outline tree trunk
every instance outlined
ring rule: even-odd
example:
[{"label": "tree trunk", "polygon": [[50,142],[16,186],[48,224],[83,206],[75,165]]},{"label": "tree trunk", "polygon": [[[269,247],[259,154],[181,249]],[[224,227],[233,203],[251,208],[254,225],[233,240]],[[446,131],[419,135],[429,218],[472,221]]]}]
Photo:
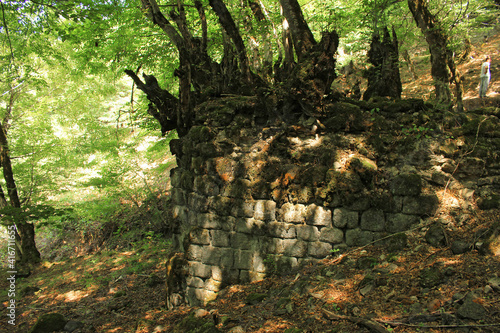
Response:
[{"label": "tree trunk", "polygon": [[449,54],[447,49],[448,45],[448,37],[442,29],[434,16],[430,13],[425,0],[408,0],[408,5],[417,25],[421,30],[428,44],[431,56],[431,74],[434,81],[436,101],[447,104],[451,103],[450,77],[450,73],[448,63],[455,60],[449,58]]},{"label": "tree trunk", "polygon": [[149,101],[151,102],[149,106],[148,113],[151,115],[160,123],[162,135],[165,135],[166,132],[177,128],[178,107],[178,100],[167,91],[162,89],[159,85],[155,77],[151,75],[144,75],[145,83],[136,75],[136,73],[130,70],[125,70],[125,73],[132,78],[138,88],[146,94]]},{"label": "tree trunk", "polygon": [[236,49],[238,57],[240,68],[244,78],[250,83],[252,82],[248,59],[246,52],[245,46],[238,29],[230,13],[224,3],[220,0],[210,0],[209,2],[212,8],[217,15],[220,23],[227,34],[231,39]]},{"label": "tree trunk", "polygon": [[416,73],[415,67],[413,62],[408,52],[408,50],[405,50],[403,53],[403,57],[409,69],[412,76],[413,81],[414,80],[418,79],[418,75]]},{"label": "tree trunk", "polygon": [[369,61],[373,66],[364,73],[368,80],[368,86],[363,96],[363,100],[367,100],[374,96],[387,96],[397,99],[401,98],[402,87],[399,69],[399,53],[397,37],[393,28],[392,38],[387,28],[383,28],[383,39],[381,40],[377,32],[373,37],[368,55]]},{"label": "tree trunk", "polygon": [[[40,260],[40,254],[36,247],[34,227],[33,224],[21,220],[15,222],[16,228],[19,235],[16,239],[17,246],[20,251],[20,261],[24,263],[38,263]],[[9,151],[7,138],[4,129],[3,125],[0,121],[0,160],[3,170],[4,178],[6,182],[8,196],[10,200],[10,205],[21,210],[21,202],[17,190],[13,173]]]},{"label": "tree trunk", "polygon": [[304,57],[307,53],[316,43],[312,33],[309,28],[305,20],[300,6],[297,0],[279,0],[283,10],[283,14],[286,18],[289,25],[292,37],[294,47],[299,61]]}]

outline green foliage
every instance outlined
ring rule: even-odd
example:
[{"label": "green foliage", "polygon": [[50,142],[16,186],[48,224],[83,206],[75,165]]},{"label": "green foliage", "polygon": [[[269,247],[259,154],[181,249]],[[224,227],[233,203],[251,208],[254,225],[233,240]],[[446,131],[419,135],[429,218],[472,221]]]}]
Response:
[{"label": "green foliage", "polygon": [[6,226],[12,223],[32,221],[47,220],[52,219],[56,217],[62,217],[71,214],[72,210],[71,208],[56,208],[53,206],[41,204],[34,206],[27,206],[20,208],[11,206],[7,206],[1,209],[0,208],[1,224]]},{"label": "green foliage", "polygon": [[413,136],[417,139],[421,138],[422,137],[430,138],[431,131],[435,131],[431,128],[430,128],[422,126],[418,126],[414,123],[412,127],[407,128],[403,126],[405,125],[401,125],[402,129],[401,128],[401,133],[406,136]]}]

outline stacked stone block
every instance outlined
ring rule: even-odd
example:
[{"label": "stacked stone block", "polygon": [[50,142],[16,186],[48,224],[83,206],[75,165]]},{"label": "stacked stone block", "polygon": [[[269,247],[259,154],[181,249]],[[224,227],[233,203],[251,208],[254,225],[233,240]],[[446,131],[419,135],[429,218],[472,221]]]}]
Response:
[{"label": "stacked stone block", "polygon": [[[245,178],[245,173],[234,172],[241,163],[241,155],[226,156],[209,158],[202,162],[185,163],[190,167],[179,166],[172,174],[172,184],[173,216],[176,224],[180,226],[179,237],[184,245],[188,263],[187,294],[190,303],[205,303],[214,299],[221,288],[230,284],[260,280],[270,273],[288,272],[312,261],[324,258],[337,248],[364,245],[388,234],[406,230],[419,221],[421,215],[431,213],[437,206],[437,197],[421,195],[421,183],[407,185],[404,181],[412,181],[412,176],[395,180],[393,188],[382,205],[374,205],[371,200],[361,200],[343,206],[341,200],[320,201],[316,195],[302,196],[300,191],[295,191],[301,199],[290,197],[284,202],[272,193],[301,182],[299,170],[294,170],[293,181],[291,175],[285,185],[278,180],[272,183],[266,177],[265,170],[251,181]],[[310,189],[310,192],[320,193],[321,188]],[[256,191],[257,187],[268,191]]]}]

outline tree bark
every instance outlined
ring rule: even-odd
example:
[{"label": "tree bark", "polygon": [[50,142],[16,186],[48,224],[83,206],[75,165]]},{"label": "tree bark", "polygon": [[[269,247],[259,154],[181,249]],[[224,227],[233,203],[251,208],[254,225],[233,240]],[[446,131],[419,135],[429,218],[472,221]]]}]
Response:
[{"label": "tree bark", "polygon": [[289,25],[292,37],[294,47],[299,61],[304,57],[307,53],[316,43],[314,37],[305,20],[300,6],[297,0],[279,0],[283,10],[283,14],[286,18]]},{"label": "tree bark", "polygon": [[[35,238],[34,225],[25,221],[19,220],[15,222],[15,226],[20,237],[16,237],[16,245],[21,252],[19,257],[21,262],[26,263],[36,263],[40,262],[40,254],[36,247]],[[2,166],[5,182],[6,180],[7,191],[11,206],[20,209],[22,208],[17,189],[12,168],[8,145],[8,142],[3,125],[0,121],[0,162]]]},{"label": "tree bark", "polygon": [[210,0],[209,2],[212,8],[217,15],[220,23],[224,30],[231,39],[236,49],[237,54],[241,71],[244,77],[249,83],[252,81],[249,67],[249,63],[248,58],[246,52],[245,46],[238,29],[230,13],[224,3],[220,0]]},{"label": "tree bark", "polygon": [[145,93],[149,101],[151,102],[148,109],[148,113],[151,115],[160,123],[162,135],[166,135],[166,132],[177,128],[178,107],[179,109],[178,99],[165,90],[160,87],[156,79],[153,75],[144,75],[145,83],[131,70],[125,70],[125,73],[132,78],[138,88]]},{"label": "tree bark", "polygon": [[418,79],[418,74],[417,76],[413,60],[411,58],[408,52],[408,50],[405,50],[403,53],[403,57],[409,69],[412,76],[413,81],[414,80]]},{"label": "tree bark", "polygon": [[437,19],[430,13],[425,0],[408,0],[408,5],[417,25],[421,30],[428,44],[431,56],[431,74],[434,81],[436,100],[442,103],[451,103],[451,92],[449,84],[451,75],[448,65],[450,61],[454,62],[454,60],[449,58],[448,45],[448,37],[439,25]]}]

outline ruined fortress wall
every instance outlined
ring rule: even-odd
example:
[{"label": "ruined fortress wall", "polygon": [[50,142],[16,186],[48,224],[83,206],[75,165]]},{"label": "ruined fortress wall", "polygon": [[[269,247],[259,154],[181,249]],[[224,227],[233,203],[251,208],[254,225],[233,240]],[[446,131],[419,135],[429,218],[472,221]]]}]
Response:
[{"label": "ruined fortress wall", "polygon": [[[445,187],[460,199],[462,210],[471,209],[479,184],[498,186],[500,169],[496,164],[487,165],[488,159],[469,156],[459,164],[452,158],[459,148],[455,142],[438,137],[430,138],[412,136],[395,145],[382,129],[377,134],[358,131],[354,126],[366,126],[367,121],[374,123],[369,113],[354,105],[348,107],[361,109],[349,125],[344,118],[318,125],[314,119],[306,119],[295,126],[259,125],[254,118],[239,112],[241,101],[229,100],[225,108],[212,109],[212,117],[204,117],[211,112],[206,108],[197,112],[206,119],[192,128],[188,135],[170,144],[179,161],[171,176],[172,187],[173,219],[177,226],[177,249],[184,252],[188,263],[184,299],[191,304],[204,303],[214,299],[221,288],[231,284],[260,280],[268,274],[290,272],[299,267],[350,247],[364,245],[388,235],[410,229],[424,220],[439,215],[440,193]],[[380,243],[397,249],[398,238],[389,238]],[[336,134],[336,126],[344,126],[342,133]],[[460,175],[469,182],[465,184],[457,179]],[[392,123],[387,119],[389,130]]]}]

